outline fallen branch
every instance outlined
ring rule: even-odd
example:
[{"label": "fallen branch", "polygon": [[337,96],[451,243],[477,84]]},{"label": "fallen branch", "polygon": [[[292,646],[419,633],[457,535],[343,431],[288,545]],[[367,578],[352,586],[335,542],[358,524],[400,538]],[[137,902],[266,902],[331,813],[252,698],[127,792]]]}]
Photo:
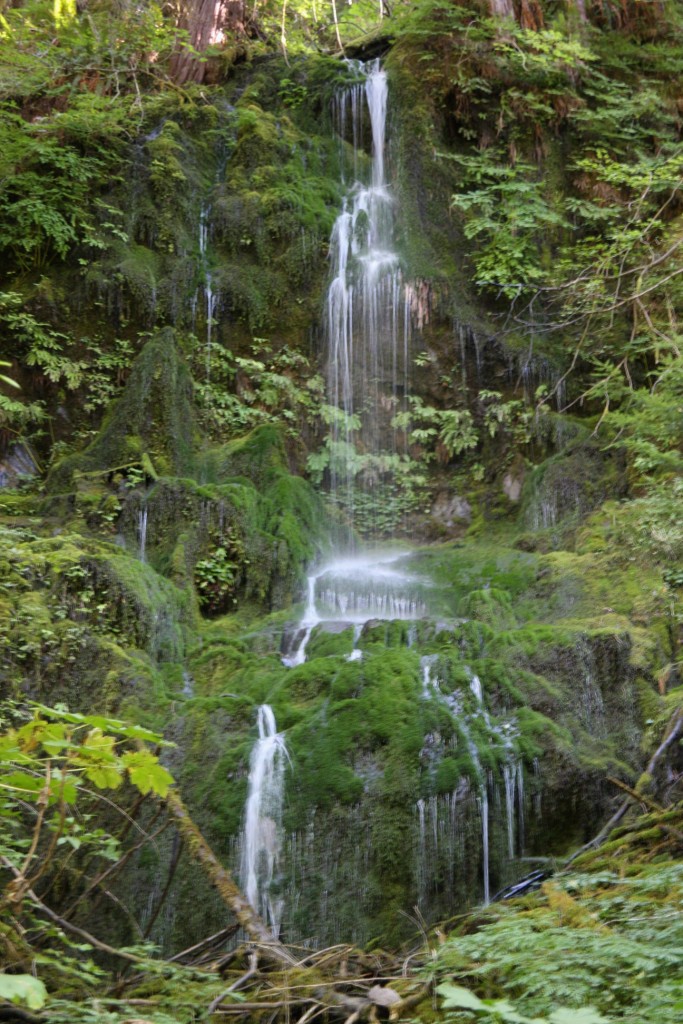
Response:
[{"label": "fallen branch", "polygon": [[[646,808],[654,813],[660,814],[664,813],[664,809],[660,807],[657,803],[615,778],[608,776],[608,781],[624,791],[628,794],[632,801],[639,802]],[[683,833],[673,827],[661,822],[655,822],[656,827],[679,841],[683,844]]]},{"label": "fallen branch", "polygon": [[[570,857],[566,860],[563,866],[565,870],[585,852],[599,848],[622,819],[632,804],[635,795],[635,799],[648,805],[641,794],[634,790],[629,791],[627,787],[617,782],[620,787],[627,790],[629,794],[606,824],[594,838],[584,845]],[[678,709],[666,728],[664,738],[648,763],[645,771],[646,775],[653,775],[656,766],[668,749],[683,731],[683,712]],[[609,780],[616,782],[613,778]]]},{"label": "fallen branch", "polygon": [[294,966],[296,960],[283,944],[278,941],[246,899],[228,871],[220,862],[197,826],[192,819],[180,796],[175,790],[170,790],[165,800],[169,813],[174,817],[178,829],[190,853],[202,867],[214,888],[252,940],[259,948],[267,959],[280,965]]},{"label": "fallen branch", "polygon": [[212,935],[207,937],[194,945],[168,958],[169,962],[173,962],[178,961],[190,955],[210,948],[220,942],[231,937],[237,932],[239,925],[235,924],[227,927]]}]

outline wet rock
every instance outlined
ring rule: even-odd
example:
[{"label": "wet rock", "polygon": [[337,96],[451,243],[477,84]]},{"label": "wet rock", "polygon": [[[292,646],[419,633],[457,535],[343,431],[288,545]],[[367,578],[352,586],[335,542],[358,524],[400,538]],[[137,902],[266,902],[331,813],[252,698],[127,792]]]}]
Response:
[{"label": "wet rock", "polygon": [[431,510],[432,519],[440,526],[451,532],[458,531],[470,523],[472,512],[469,502],[464,498],[450,492],[441,492],[436,498]]},{"label": "wet rock", "polygon": [[16,444],[10,448],[5,456],[0,462],[0,488],[15,487],[23,479],[27,479],[35,476],[38,470],[35,461],[28,448],[21,444]]},{"label": "wet rock", "polygon": [[508,499],[513,502],[518,502],[521,498],[525,475],[525,469],[522,459],[516,459],[505,474],[502,483],[502,489]]}]

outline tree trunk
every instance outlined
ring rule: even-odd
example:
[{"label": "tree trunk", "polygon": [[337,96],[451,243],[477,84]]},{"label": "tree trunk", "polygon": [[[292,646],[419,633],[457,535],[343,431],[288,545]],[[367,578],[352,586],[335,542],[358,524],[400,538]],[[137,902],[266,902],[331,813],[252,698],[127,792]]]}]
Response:
[{"label": "tree trunk", "polygon": [[521,0],[519,21],[522,28],[538,31],[544,27],[543,14],[541,6],[538,0]]},{"label": "tree trunk", "polygon": [[207,64],[199,58],[208,47],[222,45],[231,37],[237,39],[246,37],[246,14],[244,0],[191,0],[179,18],[178,27],[186,31],[191,50],[185,47],[178,49],[171,60],[170,75],[179,86],[189,82],[202,83],[206,76]]},{"label": "tree trunk", "polygon": [[491,15],[497,18],[515,18],[515,12],[513,2],[513,0],[489,0]]}]

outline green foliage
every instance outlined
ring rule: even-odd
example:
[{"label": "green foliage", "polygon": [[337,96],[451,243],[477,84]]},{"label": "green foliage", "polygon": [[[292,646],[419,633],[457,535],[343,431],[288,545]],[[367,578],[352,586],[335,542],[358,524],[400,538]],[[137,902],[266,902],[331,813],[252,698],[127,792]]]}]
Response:
[{"label": "green foliage", "polygon": [[[588,1020],[621,1020],[637,1024],[653,1018],[675,1020],[680,1018],[681,985],[674,972],[679,961],[680,925],[673,910],[681,885],[681,866],[667,863],[631,870],[626,878],[610,870],[592,875],[569,876],[544,886],[544,898],[518,907],[501,907],[473,935],[461,936],[445,945],[438,954],[442,967],[456,969],[456,978],[468,981],[468,989],[445,984],[441,990],[447,1001],[445,1007],[466,1007],[483,1019],[527,1021],[531,1017],[551,1022]],[[483,989],[496,999],[480,999],[471,989]],[[562,1005],[583,1008],[560,1010]]]},{"label": "green foliage", "polygon": [[469,990],[451,983],[445,983],[438,986],[437,991],[443,998],[443,1009],[448,1010],[462,1010],[469,1011],[481,1019],[504,1022],[511,1024],[610,1024],[607,1019],[590,1007],[553,1010],[549,1017],[536,1017],[532,1019],[519,1013],[507,999],[481,999]]},{"label": "green foliage", "polygon": [[65,344],[69,342],[67,336],[54,330],[49,324],[38,321],[33,314],[24,308],[22,296],[15,292],[1,292],[0,297],[0,320],[26,365],[34,367],[53,382],[63,381],[67,387],[73,390],[81,384],[85,361],[71,359],[64,351]]},{"label": "green foliage", "polygon": [[[122,94],[136,100],[130,115],[139,117],[143,89],[149,91],[167,82],[168,61],[173,50],[184,42],[186,36],[164,18],[159,7],[152,3],[136,8],[125,7],[114,10],[106,5],[96,7],[85,16],[77,16],[73,5],[32,0],[7,11],[3,17],[0,35],[3,59],[0,63],[0,96],[14,98],[33,97],[42,94],[56,107],[66,95],[71,109],[102,109],[102,99],[115,100]],[[54,46],[56,29],[60,45]]]},{"label": "green foliage", "polygon": [[[37,705],[33,718],[27,723],[5,733],[0,739],[3,776],[2,813],[10,817],[14,815],[18,800],[38,801],[45,791],[48,805],[61,813],[63,803],[76,804],[79,787],[89,782],[99,789],[120,787],[126,776],[143,794],[152,790],[158,795],[165,796],[172,781],[170,774],[158,763],[158,758],[147,751],[119,752],[116,747],[133,740],[161,743],[160,737],[139,726],[100,716],[88,716]],[[57,816],[58,838],[70,836]],[[77,825],[75,818],[69,818],[70,825]]]},{"label": "green foliage", "polygon": [[304,355],[285,346],[275,353],[266,339],[257,339],[252,346],[252,356],[248,358],[237,355],[219,343],[212,345],[210,356],[210,372],[203,380],[200,374],[206,373],[206,366],[200,362],[202,353],[197,351],[196,388],[200,412],[200,421],[210,435],[218,440],[227,440],[238,434],[242,434],[261,424],[283,424],[288,437],[298,438],[305,427],[313,424],[318,413],[323,387],[322,380]]},{"label": "green foliage", "polygon": [[3,973],[0,977],[0,999],[17,1004],[22,1004],[31,1009],[41,1009],[45,1004],[47,997],[47,991],[43,982],[31,975],[25,974],[8,975]]},{"label": "green foliage", "polygon": [[77,146],[65,144],[69,129],[68,123],[58,133],[56,125],[51,129],[43,124],[38,130],[18,115],[6,110],[0,110],[0,126],[9,144],[4,146],[0,159],[2,186],[0,190],[0,212],[2,216],[2,228],[0,232],[0,248],[23,268],[31,266],[42,267],[54,257],[65,258],[73,245],[88,238],[91,233],[89,207],[90,194],[104,179],[107,165],[103,156],[86,156]]},{"label": "green foliage", "polygon": [[475,281],[479,287],[494,289],[508,298],[513,298],[545,279],[545,270],[541,262],[543,251],[539,246],[540,231],[569,226],[566,216],[556,210],[547,196],[547,185],[539,178],[537,168],[521,161],[508,163],[501,148],[492,147],[475,156],[453,154],[451,158],[458,162],[463,186],[470,188],[453,195],[453,206],[466,214],[464,229],[466,239],[483,238],[485,243],[474,251]]},{"label": "green foliage", "polygon": [[[51,708],[35,705],[32,717],[26,722],[23,709],[10,705],[5,712],[16,723],[0,735],[0,819],[2,823],[0,850],[4,867],[11,870],[1,898],[5,907],[10,908],[20,935],[26,936],[26,928],[19,920],[31,920],[34,937],[46,927],[32,919],[35,912],[39,919],[44,907],[34,891],[40,879],[61,874],[75,855],[85,857],[83,863],[94,866],[99,857],[116,864],[122,853],[118,839],[98,823],[95,813],[100,805],[102,790],[119,790],[126,780],[140,793],[165,796],[174,780],[144,743],[162,744],[161,737],[141,727],[110,718],[68,712],[65,707]],[[70,942],[58,929],[51,938],[66,947],[66,955],[54,958],[50,952],[38,954],[35,960],[44,967],[46,978],[56,973],[68,986],[73,980],[90,985],[97,976],[97,970],[79,962],[88,946],[77,947],[82,956],[72,959]],[[30,1008],[40,1008],[45,1001],[46,991],[42,982],[24,983],[20,975],[11,982],[5,975],[0,976],[0,994],[14,1001],[25,1001]],[[87,885],[82,873],[78,881]]]},{"label": "green foliage", "polygon": [[245,558],[243,548],[234,529],[229,528],[220,538],[220,542],[213,547],[209,555],[195,563],[194,572],[194,581],[198,593],[200,605],[208,614],[218,614],[228,610],[237,603],[235,591],[241,575],[249,563]]}]

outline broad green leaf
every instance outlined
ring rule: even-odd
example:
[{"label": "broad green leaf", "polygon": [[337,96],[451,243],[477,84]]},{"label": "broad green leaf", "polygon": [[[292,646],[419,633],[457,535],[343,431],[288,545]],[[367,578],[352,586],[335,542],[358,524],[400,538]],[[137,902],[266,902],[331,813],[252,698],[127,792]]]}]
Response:
[{"label": "broad green leaf", "polygon": [[549,1020],[549,1024],[610,1024],[610,1021],[592,1007],[582,1007],[584,1008],[572,1009],[563,1008],[553,1011],[550,1015]]},{"label": "broad green leaf", "polygon": [[96,754],[98,758],[112,762],[116,760],[114,749],[114,745],[115,739],[111,736],[105,735],[99,727],[95,727],[88,732],[83,744],[83,752],[88,755],[91,751]]},{"label": "broad green leaf", "polygon": [[133,725],[125,727],[121,730],[121,734],[127,738],[136,739],[149,742],[162,744],[164,742],[161,736],[139,725]]},{"label": "broad green leaf", "polygon": [[167,770],[159,764],[158,760],[151,752],[144,750],[143,751],[129,752],[124,753],[121,759],[129,773],[131,782],[138,788],[141,793],[145,794],[151,791],[162,797],[166,795],[173,782],[173,778]]},{"label": "broad green leaf", "polygon": [[42,1009],[47,999],[47,991],[42,981],[27,974],[16,975],[0,974],[0,998],[13,1003],[24,1004],[30,1009]]},{"label": "broad green leaf", "polygon": [[64,726],[60,723],[44,723],[41,729],[36,731],[36,737],[48,754],[53,755],[58,754],[67,744],[67,740]]},{"label": "broad green leaf", "polygon": [[36,798],[44,786],[44,778],[41,776],[36,776],[21,772],[13,772],[0,777],[0,787],[5,790],[11,790],[21,794],[24,798],[29,799]]},{"label": "broad green leaf", "polygon": [[476,1012],[488,1012],[488,1008],[482,1000],[469,990],[451,983],[445,983],[437,987],[437,991],[444,999],[443,1007],[447,1009],[454,1008],[470,1009]]},{"label": "broad green leaf", "polygon": [[501,999],[487,999],[483,1001],[486,1007],[493,1013],[499,1016],[508,1024],[547,1024],[546,1018],[541,1018],[531,1019],[521,1014],[516,1011],[514,1005],[507,1000]]},{"label": "broad green leaf", "polygon": [[22,763],[26,763],[32,760],[21,748],[17,740],[17,734],[15,730],[11,730],[0,738],[0,763],[7,762]]},{"label": "broad green leaf", "polygon": [[118,765],[113,764],[93,763],[87,765],[85,769],[85,776],[90,781],[98,788],[102,789],[109,788],[114,789],[119,787],[123,781],[121,771]]}]

